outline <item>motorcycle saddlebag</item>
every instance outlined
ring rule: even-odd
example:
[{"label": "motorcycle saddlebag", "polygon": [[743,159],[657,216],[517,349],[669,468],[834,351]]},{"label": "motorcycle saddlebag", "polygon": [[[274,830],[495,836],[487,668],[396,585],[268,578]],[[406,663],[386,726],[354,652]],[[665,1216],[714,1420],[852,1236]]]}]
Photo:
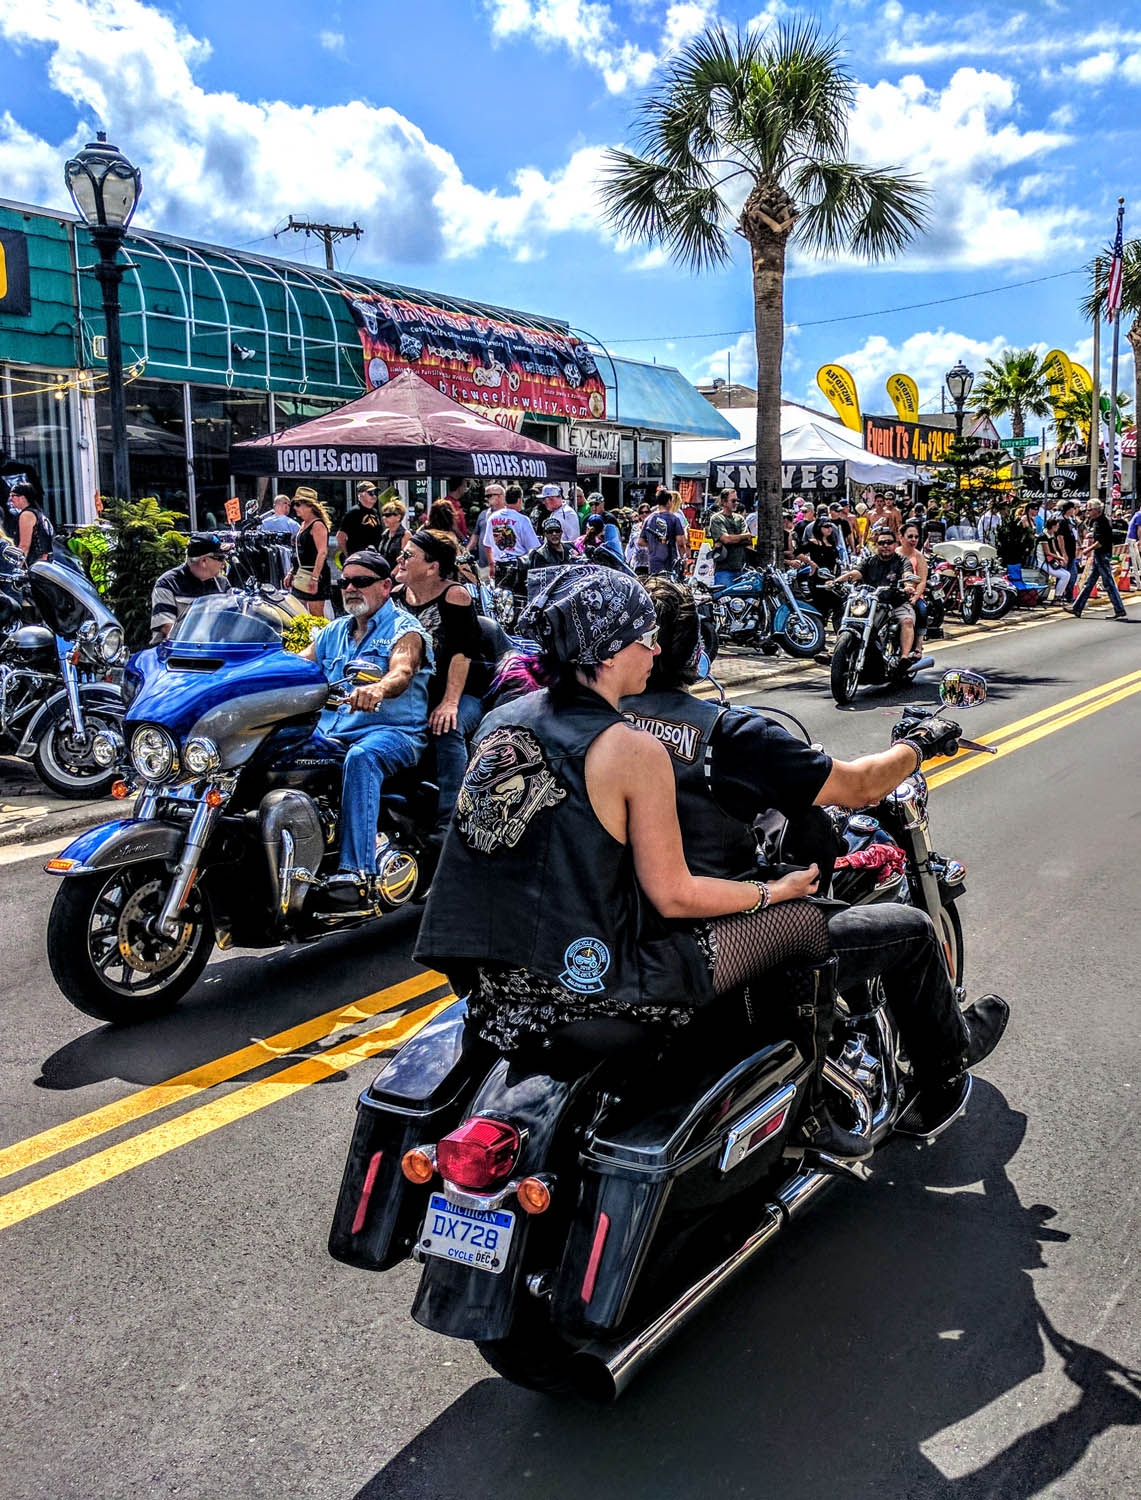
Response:
[{"label": "motorcycle saddlebag", "polygon": [[726,1037],[707,1051],[687,1043],[672,1066],[670,1057],[642,1083],[614,1099],[588,1132],[581,1155],[581,1190],[554,1287],[552,1316],[557,1326],[593,1336],[617,1330],[625,1319],[642,1270],[651,1263],[656,1289],[673,1276],[682,1287],[695,1260],[709,1255],[712,1237],[726,1216],[715,1211],[753,1184],[760,1183],[777,1165],[810,1068],[792,1041],[772,1042],[741,1058],[739,1032],[735,1049]]},{"label": "motorcycle saddlebag", "polygon": [[399,1168],[405,1151],[423,1142],[434,1142],[460,1122],[473,1088],[487,1068],[487,1054],[465,1028],[465,1001],[457,999],[405,1044],[385,1066],[358,1100],[356,1120],[327,1246],[332,1257],[362,1269],[384,1271],[407,1257],[426,1212],[429,1188],[408,1183]]}]

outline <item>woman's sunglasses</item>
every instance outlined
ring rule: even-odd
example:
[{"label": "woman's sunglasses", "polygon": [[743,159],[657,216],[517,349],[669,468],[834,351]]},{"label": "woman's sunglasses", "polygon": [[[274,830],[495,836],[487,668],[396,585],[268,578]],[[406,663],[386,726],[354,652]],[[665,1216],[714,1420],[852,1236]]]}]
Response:
[{"label": "woman's sunglasses", "polygon": [[652,650],[657,644],[659,636],[659,628],[655,627],[654,629],[636,638],[638,643],[647,649]]}]

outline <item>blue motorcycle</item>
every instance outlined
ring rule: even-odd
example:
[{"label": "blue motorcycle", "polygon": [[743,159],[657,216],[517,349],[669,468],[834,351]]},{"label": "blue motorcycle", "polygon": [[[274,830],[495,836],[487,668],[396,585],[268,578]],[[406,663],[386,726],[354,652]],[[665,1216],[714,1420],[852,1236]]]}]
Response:
[{"label": "blue motorcycle", "polygon": [[714,588],[711,595],[717,630],[722,645],[753,646],[771,654],[779,648],[795,659],[810,659],[822,651],[825,643],[825,623],[819,611],[797,597],[793,584],[799,574],[797,569],[787,573],[770,564],[762,569],[748,568],[730,584]]},{"label": "blue motorcycle", "polygon": [[338,817],[345,745],[316,729],[321,709],[378,675],[374,661],[349,662],[345,681],[330,686],[318,665],[282,648],[283,616],[264,589],[198,600],[165,643],[134,655],[125,670],[123,734],[103,733],[99,753],[128,760],[139,789],[132,816],[99,825],[79,837],[45,868],[62,879],[47,922],[47,954],[55,981],[70,1003],[91,1016],[117,1024],[140,1022],[170,1009],[195,984],[216,945],[261,948],[314,939],[382,915],[413,900],[429,879],[438,789],[413,770],[386,780],[377,831],[377,869],[364,905],[347,912],[324,900],[326,879],[338,865]]}]

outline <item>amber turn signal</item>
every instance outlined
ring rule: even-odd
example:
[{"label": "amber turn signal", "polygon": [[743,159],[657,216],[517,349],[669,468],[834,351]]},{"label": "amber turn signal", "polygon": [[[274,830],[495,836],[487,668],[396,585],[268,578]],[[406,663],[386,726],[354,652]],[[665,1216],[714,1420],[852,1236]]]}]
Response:
[{"label": "amber turn signal", "polygon": [[221,792],[215,788],[212,788],[205,793],[205,804],[212,809],[217,809],[223,805],[224,798]]},{"label": "amber turn signal", "polygon": [[549,1187],[542,1179],[535,1177],[523,1178],[516,1190],[520,1207],[529,1214],[538,1214],[546,1211],[552,1201]]},{"label": "amber turn signal", "polygon": [[415,1184],[427,1184],[435,1174],[435,1164],[431,1155],[428,1151],[421,1147],[408,1150],[401,1159],[401,1170],[406,1179]]},{"label": "amber turn signal", "polygon": [[127,782],[121,780],[114,782],[111,788],[111,797],[121,800],[127,798],[130,794],[130,788]]}]

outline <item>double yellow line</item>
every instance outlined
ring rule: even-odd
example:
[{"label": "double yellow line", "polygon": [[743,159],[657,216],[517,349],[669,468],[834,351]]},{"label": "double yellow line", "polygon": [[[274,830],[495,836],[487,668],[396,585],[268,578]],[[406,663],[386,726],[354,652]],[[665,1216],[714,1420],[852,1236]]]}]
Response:
[{"label": "double yellow line", "polygon": [[20,1172],[147,1116],[177,1104],[387,1012],[401,1010],[395,1017],[264,1078],[218,1095],[195,1108],[0,1196],[0,1230],[8,1227],[292,1095],[302,1089],[399,1047],[452,1001],[450,992],[411,1009],[406,1003],[447,987],[443,976],[428,971],[192,1070],[0,1150],[0,1177]]},{"label": "double yellow line", "polygon": [[977,743],[995,747],[997,754],[962,752],[951,760],[940,761],[927,778],[929,787],[935,789],[1003,758],[1046,736],[1080,721],[1141,691],[1141,670],[1137,670],[987,733],[972,737]]}]

